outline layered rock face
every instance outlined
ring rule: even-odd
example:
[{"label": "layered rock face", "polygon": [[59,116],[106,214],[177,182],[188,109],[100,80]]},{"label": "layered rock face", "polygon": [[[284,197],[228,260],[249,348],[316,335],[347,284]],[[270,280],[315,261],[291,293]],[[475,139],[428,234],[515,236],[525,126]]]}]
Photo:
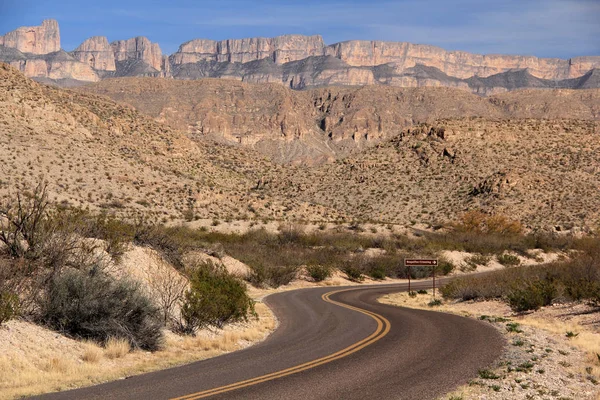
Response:
[{"label": "layered rock face", "polygon": [[133,76],[148,77],[165,77],[188,80],[208,77],[230,79],[254,83],[278,83],[297,90],[326,86],[354,86],[377,85],[404,87],[455,87],[483,95],[491,95],[522,88],[569,88],[578,89],[599,87],[600,56],[579,57],[567,60],[527,56],[481,55],[458,51],[447,51],[438,47],[400,42],[362,41],[348,41],[326,46],[321,36],[285,35],[272,38],[256,38],[234,39],[220,41],[197,39],[182,44],[177,52],[170,56],[163,56],[159,45],[142,36],[110,43],[105,37],[93,37],[85,41],[68,56],[62,55],[57,59],[55,53],[60,51],[60,36],[57,21],[47,20],[39,27],[21,28],[0,37],[0,60],[9,63],[31,77],[85,81],[96,81],[104,78]]},{"label": "layered rock face", "polygon": [[39,55],[49,54],[60,50],[60,35],[57,21],[53,20],[44,20],[41,26],[29,27],[21,27],[0,37],[0,45],[7,47],[16,49],[21,52]]},{"label": "layered rock face", "polygon": [[157,43],[153,43],[148,39],[144,37],[138,37],[125,40],[120,40],[112,43],[111,45],[114,55],[116,61],[137,60],[141,60],[153,68],[157,71],[161,71],[163,61],[162,52],[159,45]]},{"label": "layered rock face", "polygon": [[580,57],[567,60],[548,58],[539,58],[531,56],[481,55],[457,51],[447,51],[438,47],[425,45],[416,45],[409,43],[401,42],[361,41],[347,41],[328,46],[325,50],[325,54],[334,56],[353,66],[374,66],[391,63],[397,71],[401,71],[419,64],[436,68],[451,76],[465,79],[473,76],[486,77],[513,69],[527,69],[534,76],[545,79],[566,79],[580,77],[591,69],[600,67],[600,57]]},{"label": "layered rock face", "polygon": [[86,40],[72,53],[75,59],[87,64],[95,70],[108,71],[116,71],[115,56],[113,50],[106,37],[97,36]]},{"label": "layered rock face", "polygon": [[313,56],[323,55],[325,45],[321,36],[284,35],[272,38],[251,38],[217,41],[202,39],[196,39],[182,44],[177,52],[171,56],[172,62],[177,65],[202,61],[231,62],[238,62],[245,63],[251,61],[269,58],[279,65]]}]

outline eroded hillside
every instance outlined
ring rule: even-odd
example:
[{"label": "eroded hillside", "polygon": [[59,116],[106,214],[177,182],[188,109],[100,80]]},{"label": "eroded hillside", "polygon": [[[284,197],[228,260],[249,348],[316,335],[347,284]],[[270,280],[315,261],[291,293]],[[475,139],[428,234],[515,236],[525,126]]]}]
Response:
[{"label": "eroded hillside", "polygon": [[[142,115],[128,107],[120,106],[106,98],[56,89],[35,83],[7,65],[0,65],[0,193],[5,194],[20,187],[31,187],[42,178],[50,183],[52,199],[63,204],[130,215],[144,215],[155,221],[188,218],[239,217],[273,217],[284,209],[301,210],[307,207],[294,201],[286,205],[252,190],[266,171],[276,172],[278,167],[253,153],[209,142],[194,142],[185,135]],[[247,210],[251,206],[257,213]],[[268,202],[271,208],[263,207]]]},{"label": "eroded hillside", "polygon": [[[141,111],[165,122],[156,121],[105,97],[47,87],[28,80],[12,68],[1,67],[0,142],[4,151],[0,153],[3,193],[25,185],[30,187],[42,176],[51,183],[53,199],[64,204],[134,216],[144,215],[155,221],[203,219],[230,219],[296,221],[370,221],[408,225],[423,223],[434,225],[448,223],[466,210],[475,209],[504,214],[523,221],[530,228],[568,229],[572,227],[595,229],[599,223],[600,123],[595,119],[598,114],[598,91],[527,91],[485,99],[449,89],[404,89],[367,87],[353,90],[325,89],[295,93],[277,86],[261,86],[258,93],[252,85],[209,80],[186,85],[179,93],[171,90],[182,83],[146,79],[136,90],[122,84],[123,94],[119,101],[138,99]],[[276,164],[241,145],[226,145],[213,140],[225,126],[234,135],[263,133],[255,147],[270,146],[285,160],[295,146],[301,156],[307,157],[307,137],[332,150],[322,157],[346,156],[319,166]],[[200,127],[214,132],[185,131],[187,118],[205,118]],[[361,145],[333,151],[357,140]],[[166,104],[173,104],[168,115],[164,113]],[[379,137],[370,140],[371,129]],[[289,136],[282,135],[282,123]]]}]

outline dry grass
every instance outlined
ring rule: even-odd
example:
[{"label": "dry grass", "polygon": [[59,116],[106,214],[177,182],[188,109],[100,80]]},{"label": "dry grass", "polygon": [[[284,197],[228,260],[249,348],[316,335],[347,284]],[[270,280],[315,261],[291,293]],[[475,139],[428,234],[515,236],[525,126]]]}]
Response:
[{"label": "dry grass", "polygon": [[95,363],[99,362],[102,358],[104,354],[103,350],[96,343],[89,341],[90,342],[85,342],[84,347],[85,345],[83,354],[81,358],[84,362],[91,363]]},{"label": "dry grass", "polygon": [[[165,349],[154,353],[139,351],[129,351],[129,344],[116,341],[108,343],[105,350],[92,343],[84,343],[65,338],[45,329],[17,321],[10,321],[8,325],[15,334],[15,343],[8,341],[6,351],[0,352],[0,395],[0,399],[13,399],[53,391],[63,390],[95,384],[128,376],[162,369],[216,356],[228,352],[243,348],[265,338],[277,325],[275,317],[264,303],[256,303],[256,310],[260,319],[229,326],[221,331],[201,330],[196,337],[178,336],[168,332]],[[26,336],[25,329],[33,337],[38,337],[37,341]],[[5,349],[0,342],[0,349]],[[8,332],[0,332],[2,336]]]},{"label": "dry grass", "polygon": [[105,354],[107,358],[112,359],[122,358],[123,357],[130,352],[131,348],[129,343],[123,339],[113,338],[109,338],[106,344],[105,349]]}]

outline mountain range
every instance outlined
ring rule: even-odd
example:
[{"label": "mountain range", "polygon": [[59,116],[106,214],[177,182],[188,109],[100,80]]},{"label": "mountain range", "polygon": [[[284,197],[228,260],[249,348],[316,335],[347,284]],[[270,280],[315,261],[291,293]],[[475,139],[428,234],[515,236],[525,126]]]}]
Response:
[{"label": "mountain range", "polygon": [[400,42],[366,41],[355,40],[326,45],[321,36],[285,35],[272,38],[253,38],[221,40],[195,39],[182,44],[173,55],[163,55],[159,45],[142,36],[110,43],[106,37],[97,36],[87,39],[72,52],[61,49],[58,21],[45,19],[40,26],[19,28],[0,37],[0,61],[8,63],[30,77],[43,82],[69,87],[115,77],[158,77],[192,80],[209,77],[230,79],[253,83],[278,83],[294,89],[303,89],[330,86],[349,86],[382,85],[404,87],[442,86],[459,88],[481,95],[491,95],[522,88],[554,88],[583,89],[600,87],[600,56],[575,57],[567,60],[554,58],[539,58],[531,56],[481,55],[458,51],[447,51],[438,47]]}]

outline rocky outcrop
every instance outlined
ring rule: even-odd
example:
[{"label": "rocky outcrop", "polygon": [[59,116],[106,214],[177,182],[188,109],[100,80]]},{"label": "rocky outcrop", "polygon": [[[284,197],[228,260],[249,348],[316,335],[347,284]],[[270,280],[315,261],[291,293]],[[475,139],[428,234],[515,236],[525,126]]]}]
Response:
[{"label": "rocky outcrop", "polygon": [[272,38],[251,38],[217,41],[202,39],[196,39],[182,44],[177,52],[171,56],[172,63],[178,65],[203,61],[230,62],[239,62],[244,63],[269,58],[277,64],[281,64],[306,58],[312,56],[322,56],[325,46],[321,35],[308,36],[298,35],[284,35]]},{"label": "rocky outcrop", "polygon": [[44,20],[40,26],[30,27],[21,27],[0,37],[0,45],[7,47],[16,49],[23,53],[28,53],[38,55],[42,55],[60,51],[60,35],[57,21],[53,20]]},{"label": "rocky outcrop", "polygon": [[474,76],[485,77],[507,71],[511,69],[528,69],[533,76],[544,79],[567,79],[581,76],[591,69],[600,66],[600,57],[579,57],[568,60],[549,58],[539,58],[531,56],[489,55],[481,55],[458,51],[447,51],[438,47],[426,45],[419,45],[403,42],[357,41],[347,41],[328,46],[324,54],[332,55],[353,66],[374,66],[391,63],[398,73],[419,64],[436,68],[450,76],[464,79]]},{"label": "rocky outcrop", "polygon": [[381,85],[403,87],[455,87],[483,95],[491,95],[522,88],[595,88],[600,86],[597,70],[600,69],[600,56],[579,57],[568,60],[527,56],[481,55],[458,51],[447,51],[438,47],[400,42],[362,41],[348,41],[326,46],[321,36],[287,35],[270,38],[256,38],[234,39],[220,41],[197,39],[182,44],[177,52],[170,56],[164,56],[159,46],[143,36],[109,43],[105,37],[93,37],[85,41],[71,53],[72,59],[61,56],[59,63],[50,64],[48,56],[60,51],[60,38],[57,21],[48,20],[38,27],[17,29],[0,38],[0,60],[9,63],[31,77],[63,76],[67,79],[90,81],[113,77],[137,76],[142,77],[172,77],[178,79],[224,78],[254,83],[278,83],[297,90],[326,86],[352,86]]},{"label": "rocky outcrop", "polygon": [[95,70],[106,71],[116,71],[115,56],[113,50],[106,37],[96,36],[85,40],[76,50],[72,52],[73,57],[79,61],[87,64]]},{"label": "rocky outcrop", "polygon": [[141,60],[159,72],[162,70],[163,59],[160,47],[157,43],[153,43],[148,39],[144,37],[138,37],[125,40],[121,40],[111,43],[115,58],[116,61]]}]

